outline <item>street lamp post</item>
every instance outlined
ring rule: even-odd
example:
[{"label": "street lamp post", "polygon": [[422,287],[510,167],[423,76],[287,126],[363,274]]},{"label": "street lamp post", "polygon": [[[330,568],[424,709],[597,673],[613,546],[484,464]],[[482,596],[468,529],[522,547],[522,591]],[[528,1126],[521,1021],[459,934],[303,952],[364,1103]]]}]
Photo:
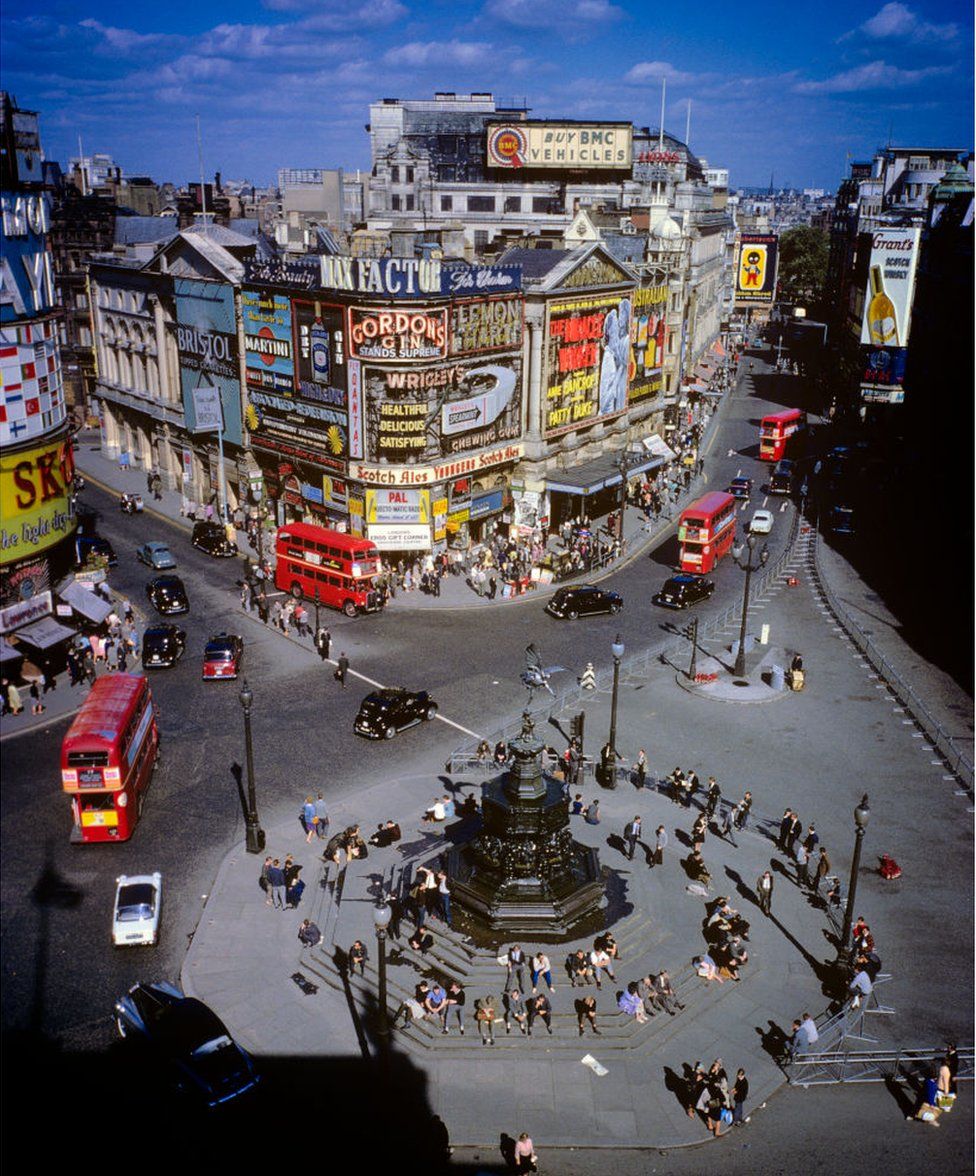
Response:
[{"label": "street lamp post", "polygon": [[392,911],[385,899],[381,899],[372,912],[378,948],[378,976],[379,980],[378,999],[378,1018],[377,1033],[384,1043],[388,1042],[389,1034],[387,999],[386,951],[387,929],[391,919]]},{"label": "street lamp post", "polygon": [[604,783],[607,788],[612,789],[616,787],[616,764],[617,760],[616,741],[616,728],[619,676],[620,665],[625,648],[619,632],[611,646],[614,664],[610,728],[606,754],[603,765]]},{"label": "street lamp post", "polygon": [[249,853],[261,853],[265,847],[265,832],[260,828],[257,811],[253,763],[253,756],[251,726],[251,710],[253,699],[253,694],[245,678],[239,697],[244,714],[247,781],[248,786],[246,820],[246,848]]},{"label": "street lamp post", "polygon": [[750,582],[752,573],[765,565],[769,557],[768,545],[764,543],[758,554],[758,562],[753,562],[752,558],[756,543],[756,536],[750,533],[745,544],[738,544],[732,548],[733,559],[745,573],[743,604],[739,643],[733,675],[740,678],[744,676],[746,671],[745,660],[745,642],[747,627]]},{"label": "street lamp post", "polygon": [[864,794],[860,803],[854,811],[855,827],[855,845],[849,884],[848,894],[840,945],[837,957],[838,969],[846,972],[851,963],[852,952],[850,939],[856,892],[856,887],[863,839],[870,815],[867,794]]}]

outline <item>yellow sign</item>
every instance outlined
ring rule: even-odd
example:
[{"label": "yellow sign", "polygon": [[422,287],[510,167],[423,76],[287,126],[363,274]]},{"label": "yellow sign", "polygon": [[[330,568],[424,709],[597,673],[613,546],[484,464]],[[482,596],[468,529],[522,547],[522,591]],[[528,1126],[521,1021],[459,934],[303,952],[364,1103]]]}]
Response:
[{"label": "yellow sign", "polygon": [[74,471],[70,441],[61,440],[29,450],[0,456],[0,565],[37,555],[74,532],[76,522],[69,509],[69,499]]},{"label": "yellow sign", "polygon": [[365,490],[365,519],[368,524],[430,524],[430,491],[402,488],[374,489]]}]

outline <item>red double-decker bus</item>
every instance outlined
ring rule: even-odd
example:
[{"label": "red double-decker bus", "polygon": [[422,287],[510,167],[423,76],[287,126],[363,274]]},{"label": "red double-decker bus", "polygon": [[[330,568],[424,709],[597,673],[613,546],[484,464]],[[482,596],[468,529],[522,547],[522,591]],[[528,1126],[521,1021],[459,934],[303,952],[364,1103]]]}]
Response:
[{"label": "red double-decker bus", "polygon": [[383,595],[376,587],[375,581],[379,571],[379,555],[373,542],[313,524],[293,523],[282,527],[277,531],[275,585],[280,590],[289,592],[297,598],[317,599],[323,605],[341,610],[348,616],[377,611],[383,607]]},{"label": "red double-decker bus", "polygon": [[114,673],[98,679],[63,740],[61,755],[62,789],[71,796],[74,825],[70,838],[74,842],[127,841],[140,818],[144,801],[159,754],[159,736],[154,707],[147,679],[141,675]]},{"label": "red double-decker bus", "polygon": [[681,570],[686,572],[709,573],[732,546],[735,533],[737,504],[732,495],[724,492],[710,492],[686,508],[679,518],[678,537],[681,547],[679,560]]},{"label": "red double-decker bus", "polygon": [[774,462],[784,458],[789,447],[791,456],[795,456],[798,442],[805,432],[807,425],[807,417],[805,412],[799,409],[790,409],[763,417],[760,426],[760,449],[759,456],[761,460]]}]

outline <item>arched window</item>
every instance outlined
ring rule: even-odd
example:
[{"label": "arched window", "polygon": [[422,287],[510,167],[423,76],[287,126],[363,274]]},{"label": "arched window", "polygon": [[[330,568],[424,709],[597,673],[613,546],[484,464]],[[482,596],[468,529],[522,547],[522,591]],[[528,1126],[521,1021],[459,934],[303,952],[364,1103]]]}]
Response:
[{"label": "arched window", "polygon": [[152,358],[148,358],[146,362],[147,384],[149,393],[154,397],[158,397],[159,393],[159,385],[158,366],[156,360]]},{"label": "arched window", "polygon": [[142,391],[146,391],[146,382],[143,361],[141,356],[137,351],[131,356],[132,374],[132,386],[135,390]]}]

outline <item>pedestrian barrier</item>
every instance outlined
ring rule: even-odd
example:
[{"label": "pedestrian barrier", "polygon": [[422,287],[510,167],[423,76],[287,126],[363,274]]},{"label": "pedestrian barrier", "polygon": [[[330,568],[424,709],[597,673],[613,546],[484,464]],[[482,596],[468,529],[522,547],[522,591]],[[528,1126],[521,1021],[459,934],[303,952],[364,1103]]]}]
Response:
[{"label": "pedestrian barrier", "polygon": [[[945,1050],[934,1050],[930,1047],[859,1051],[842,1048],[798,1055],[788,1068],[788,1077],[791,1085],[804,1087],[818,1085],[863,1083],[915,1078],[924,1075],[932,1065],[945,1057]],[[976,1075],[973,1046],[958,1047],[959,1067],[956,1080],[973,1080]]]}]

